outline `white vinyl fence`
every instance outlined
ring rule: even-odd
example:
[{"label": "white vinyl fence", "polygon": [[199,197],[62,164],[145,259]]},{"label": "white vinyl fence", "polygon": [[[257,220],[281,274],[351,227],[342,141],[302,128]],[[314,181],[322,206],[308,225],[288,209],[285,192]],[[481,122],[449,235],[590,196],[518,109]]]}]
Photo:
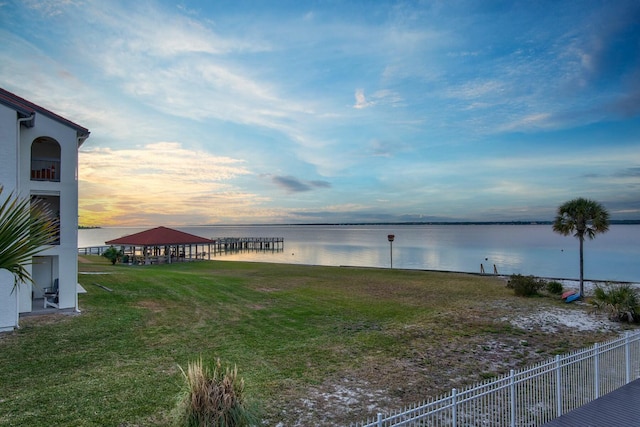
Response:
[{"label": "white vinyl fence", "polygon": [[484,382],[459,390],[453,389],[450,393],[387,415],[379,414],[376,419],[351,425],[357,427],[432,426],[436,427],[497,426],[525,427],[538,426],[614,390],[640,377],[640,330],[613,340],[551,359],[528,368],[517,370],[493,380]]}]

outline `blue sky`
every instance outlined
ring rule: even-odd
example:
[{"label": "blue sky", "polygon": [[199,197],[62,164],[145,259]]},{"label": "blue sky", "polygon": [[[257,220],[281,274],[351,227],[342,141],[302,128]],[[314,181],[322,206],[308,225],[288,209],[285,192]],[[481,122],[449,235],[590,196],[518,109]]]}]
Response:
[{"label": "blue sky", "polygon": [[640,2],[636,1],[204,1],[76,1],[0,0],[0,86],[89,128],[92,134],[80,150],[80,223],[88,225],[154,225],[410,221],[523,221],[552,219],[558,205],[579,196],[603,202],[614,219],[640,219]]}]

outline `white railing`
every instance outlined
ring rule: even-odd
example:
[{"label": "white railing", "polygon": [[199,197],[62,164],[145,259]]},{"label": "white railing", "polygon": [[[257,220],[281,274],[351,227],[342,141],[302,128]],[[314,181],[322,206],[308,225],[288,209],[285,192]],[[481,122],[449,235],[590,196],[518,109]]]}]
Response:
[{"label": "white railing", "polygon": [[447,394],[387,415],[379,413],[376,419],[351,425],[357,427],[432,426],[436,427],[489,426],[538,426],[581,406],[640,377],[640,330],[632,333],[628,332],[622,337],[545,361],[534,366],[509,373],[491,381],[487,381],[459,390],[454,389]]}]

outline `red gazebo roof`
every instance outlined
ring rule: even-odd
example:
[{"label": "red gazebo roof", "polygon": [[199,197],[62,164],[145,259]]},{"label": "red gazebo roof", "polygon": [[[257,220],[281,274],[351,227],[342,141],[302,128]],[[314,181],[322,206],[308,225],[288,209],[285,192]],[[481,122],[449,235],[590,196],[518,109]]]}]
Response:
[{"label": "red gazebo roof", "polygon": [[183,244],[211,244],[216,242],[209,239],[183,232],[165,227],[159,227],[104,242],[109,245],[153,246],[176,245]]}]

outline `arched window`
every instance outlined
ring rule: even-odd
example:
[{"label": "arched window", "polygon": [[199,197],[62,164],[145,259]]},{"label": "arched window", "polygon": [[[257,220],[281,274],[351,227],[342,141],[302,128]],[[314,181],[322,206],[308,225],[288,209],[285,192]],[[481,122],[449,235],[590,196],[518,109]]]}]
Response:
[{"label": "arched window", "polygon": [[34,140],[31,146],[31,180],[40,181],[50,181],[59,182],[61,174],[61,149],[59,143],[54,139],[47,137],[39,137]]}]

